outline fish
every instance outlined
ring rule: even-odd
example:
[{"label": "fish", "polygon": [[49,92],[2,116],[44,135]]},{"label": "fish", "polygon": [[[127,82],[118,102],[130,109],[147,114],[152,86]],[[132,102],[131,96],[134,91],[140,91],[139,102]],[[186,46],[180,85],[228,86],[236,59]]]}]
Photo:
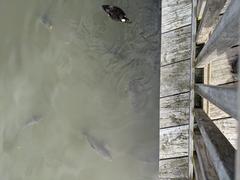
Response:
[{"label": "fish", "polygon": [[107,145],[103,142],[96,138],[92,136],[88,133],[87,132],[83,132],[83,134],[85,137],[88,143],[93,150],[99,155],[106,160],[111,161],[112,161],[112,156],[110,151]]},{"label": "fish", "polygon": [[43,119],[42,116],[38,115],[33,115],[35,116],[32,116],[30,120],[25,123],[24,128],[30,127],[36,125],[37,124]]},{"label": "fish", "polygon": [[103,10],[107,13],[109,17],[111,17],[112,20],[124,23],[131,23],[131,22],[127,16],[126,15],[124,11],[120,8],[116,6],[108,5],[102,5]]}]

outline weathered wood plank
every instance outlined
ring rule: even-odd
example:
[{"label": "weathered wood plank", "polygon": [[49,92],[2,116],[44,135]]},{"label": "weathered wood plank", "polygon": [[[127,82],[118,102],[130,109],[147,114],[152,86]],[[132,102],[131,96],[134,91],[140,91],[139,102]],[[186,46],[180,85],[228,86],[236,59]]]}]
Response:
[{"label": "weathered wood plank", "polygon": [[[239,172],[240,166],[240,125],[238,125],[238,145],[236,159],[236,180],[239,180],[240,178],[240,170]],[[240,102],[240,83],[239,82],[238,91],[238,102]],[[240,110],[238,114],[239,120],[240,118]],[[238,76],[240,80],[240,72],[238,75]],[[238,104],[238,108],[240,107],[240,103]],[[240,62],[239,64],[239,70],[240,68]]]},{"label": "weathered wood plank", "polygon": [[238,111],[237,104],[237,87],[235,86],[225,86],[223,87],[200,84],[196,84],[195,87],[196,92],[203,97],[207,99],[212,103],[230,115],[234,118],[237,118]]},{"label": "weathered wood plank", "polygon": [[190,59],[191,43],[191,26],[189,25],[190,26],[183,27],[164,34],[162,34],[161,55],[161,66],[169,64],[183,60]]},{"label": "weathered wood plank", "polygon": [[199,44],[207,42],[208,38],[208,37],[215,27],[219,20],[219,15],[221,11],[225,4],[226,0],[210,0],[209,2],[208,0],[204,9],[203,16],[198,29],[197,38],[197,44]]},{"label": "weathered wood plank", "polygon": [[208,41],[200,53],[197,58],[196,66],[199,67],[203,67],[205,64],[210,62],[214,56],[221,54],[226,53],[226,50],[240,43],[239,35],[240,31],[239,25],[240,23],[240,5],[239,0],[231,0],[231,2],[229,6],[224,14],[222,18],[216,27],[213,33]]},{"label": "weathered wood plank", "polygon": [[188,25],[191,23],[191,0],[166,0],[162,1],[162,33],[164,33],[168,31]]},{"label": "weathered wood plank", "polygon": [[188,125],[184,126],[174,127],[172,128],[160,129],[160,159],[171,158],[184,156],[188,155]]},{"label": "weathered wood plank", "polygon": [[196,74],[195,67],[196,47],[196,41],[197,21],[197,0],[192,0],[192,16],[191,25],[192,23],[191,30],[191,51],[190,70],[190,75],[189,79],[190,89],[190,101],[189,127],[188,134],[189,132],[188,147],[188,153],[189,159],[188,157],[189,167],[189,179],[193,179],[193,159],[194,145],[193,141],[194,127],[194,115],[195,97],[195,91],[194,87],[195,81],[195,72]]},{"label": "weathered wood plank", "polygon": [[220,14],[224,14],[229,5],[231,1],[232,0],[226,0],[226,2],[220,13]]},{"label": "weathered wood plank", "polygon": [[216,126],[210,119],[204,111],[200,109],[195,109],[195,114],[196,120],[204,142],[209,153],[209,157],[211,157],[212,163],[213,163],[219,178],[219,179],[224,180],[230,180],[234,179],[234,173],[235,149]]},{"label": "weathered wood plank", "polygon": [[211,119],[213,120],[223,118],[228,118],[231,116],[225,112],[210,102],[208,100],[208,113],[207,113],[210,118]]},{"label": "weathered wood plank", "polygon": [[217,180],[218,178],[218,176],[213,165],[211,161],[207,150],[204,144],[201,134],[197,128],[194,132],[194,142],[195,150],[196,150],[199,163],[202,176],[202,180]]},{"label": "weathered wood plank", "polygon": [[[237,153],[236,162],[236,180],[240,180],[240,170],[239,172],[240,166],[240,150],[239,152],[240,146],[240,138],[239,139],[238,137],[238,148],[236,149],[238,149]],[[240,137],[240,125],[238,129],[238,134],[239,136]]]},{"label": "weathered wood plank", "polygon": [[206,0],[198,0],[197,7],[197,18],[198,20],[202,19],[202,17],[206,4]]},{"label": "weathered wood plank", "polygon": [[188,175],[188,159],[187,157],[183,157],[183,158],[170,159],[164,160],[160,160],[159,165],[159,175],[160,179],[187,179]]},{"label": "weathered wood plank", "polygon": [[183,94],[177,95],[164,98],[161,99],[160,104],[160,110],[161,108],[160,115],[160,128],[161,128],[180,125],[187,124],[188,124],[189,118],[189,93],[185,93]]},{"label": "weathered wood plank", "polygon": [[225,118],[227,119],[222,119],[214,121],[213,121],[214,123],[223,134],[225,136],[235,149],[237,149],[238,130],[238,123],[236,119],[230,118]]},{"label": "weathered wood plank", "polygon": [[237,75],[233,73],[233,70],[231,64],[232,64],[235,59],[236,61],[236,56],[229,56],[228,58],[226,57],[219,56],[215,58],[217,59],[215,60],[214,60],[210,63],[211,69],[210,81],[209,84],[214,85],[218,85],[232,82],[238,80]]},{"label": "weathered wood plank", "polygon": [[194,169],[195,179],[198,180],[203,180],[202,174],[199,163],[196,153],[197,152],[194,152],[193,157],[194,165]]},{"label": "weathered wood plank", "polygon": [[188,61],[183,61],[181,62],[172,64],[167,66],[161,67],[161,73],[160,78],[161,78],[160,97],[162,97],[180,93],[187,92],[189,91],[190,73],[190,60],[186,60]]}]

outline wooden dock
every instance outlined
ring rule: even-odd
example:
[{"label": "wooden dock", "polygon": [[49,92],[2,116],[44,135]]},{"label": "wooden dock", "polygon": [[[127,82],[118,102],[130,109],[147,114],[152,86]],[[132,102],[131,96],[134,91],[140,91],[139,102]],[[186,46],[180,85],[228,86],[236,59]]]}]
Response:
[{"label": "wooden dock", "polygon": [[[193,179],[193,163],[195,162],[195,168],[198,167],[204,171],[201,161],[197,155],[200,153],[193,152],[193,135],[188,134],[193,132],[193,119],[191,119],[192,105],[191,84],[194,79],[191,79],[193,57],[193,49],[196,45],[191,43],[196,41],[197,45],[201,43],[206,43],[199,55],[196,51],[197,63],[200,59],[204,59],[203,63],[210,62],[206,65],[203,65],[203,82],[205,85],[224,86],[234,84],[238,81],[237,75],[233,73],[231,64],[236,58],[237,47],[230,48],[227,53],[219,53],[224,51],[224,46],[220,47],[218,53],[213,53],[209,55],[203,52],[213,48],[212,43],[221,42],[221,39],[212,37],[213,31],[222,18],[225,18],[224,14],[230,3],[230,0],[215,0],[207,2],[203,0],[198,1],[198,5],[195,11],[191,0],[162,0],[162,19],[161,52],[161,71],[160,94],[160,144],[159,155],[160,159],[159,164],[159,175],[160,179]],[[229,141],[236,150],[237,147],[237,120],[231,117],[232,113],[228,114],[205,99],[203,101],[203,109],[214,125],[227,140],[226,145]],[[203,142],[201,138],[201,132],[200,135],[195,134],[194,137],[199,146]],[[196,37],[194,33],[194,26],[192,17],[200,22],[196,28]],[[215,171],[210,172],[210,174],[216,175]],[[198,174],[204,179],[204,174]],[[197,39],[192,39],[193,36]],[[200,112],[200,115],[205,115]],[[195,171],[195,178],[197,176]]]}]

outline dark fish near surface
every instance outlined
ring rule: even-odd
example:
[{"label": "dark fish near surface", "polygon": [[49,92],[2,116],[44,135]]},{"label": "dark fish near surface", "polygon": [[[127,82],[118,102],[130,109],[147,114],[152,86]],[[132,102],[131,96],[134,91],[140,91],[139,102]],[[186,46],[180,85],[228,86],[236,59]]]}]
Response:
[{"label": "dark fish near surface", "polygon": [[125,23],[131,23],[129,19],[127,17],[124,11],[120,8],[116,6],[106,5],[102,5],[103,10],[110,16],[113,20]]},{"label": "dark fish near surface", "polygon": [[112,161],[112,157],[111,153],[106,144],[100,141],[96,138],[90,135],[89,133],[83,132],[82,134],[85,136],[88,143],[92,148],[95,152],[105,159],[105,160]]}]

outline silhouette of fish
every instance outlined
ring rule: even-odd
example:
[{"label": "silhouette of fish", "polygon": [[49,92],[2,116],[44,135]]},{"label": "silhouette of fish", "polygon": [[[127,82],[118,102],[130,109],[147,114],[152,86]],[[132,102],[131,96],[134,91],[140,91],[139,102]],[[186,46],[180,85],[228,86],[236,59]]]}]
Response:
[{"label": "silhouette of fish", "polygon": [[112,161],[112,156],[106,144],[102,142],[94,137],[85,132],[83,132],[84,137],[85,136],[88,143],[92,148],[95,152],[105,159],[111,161]]},{"label": "silhouette of fish", "polygon": [[111,19],[112,19],[119,22],[126,23],[131,23],[131,22],[126,15],[124,11],[120,8],[116,6],[106,5],[102,5],[103,10],[108,14],[109,17],[110,15]]}]

